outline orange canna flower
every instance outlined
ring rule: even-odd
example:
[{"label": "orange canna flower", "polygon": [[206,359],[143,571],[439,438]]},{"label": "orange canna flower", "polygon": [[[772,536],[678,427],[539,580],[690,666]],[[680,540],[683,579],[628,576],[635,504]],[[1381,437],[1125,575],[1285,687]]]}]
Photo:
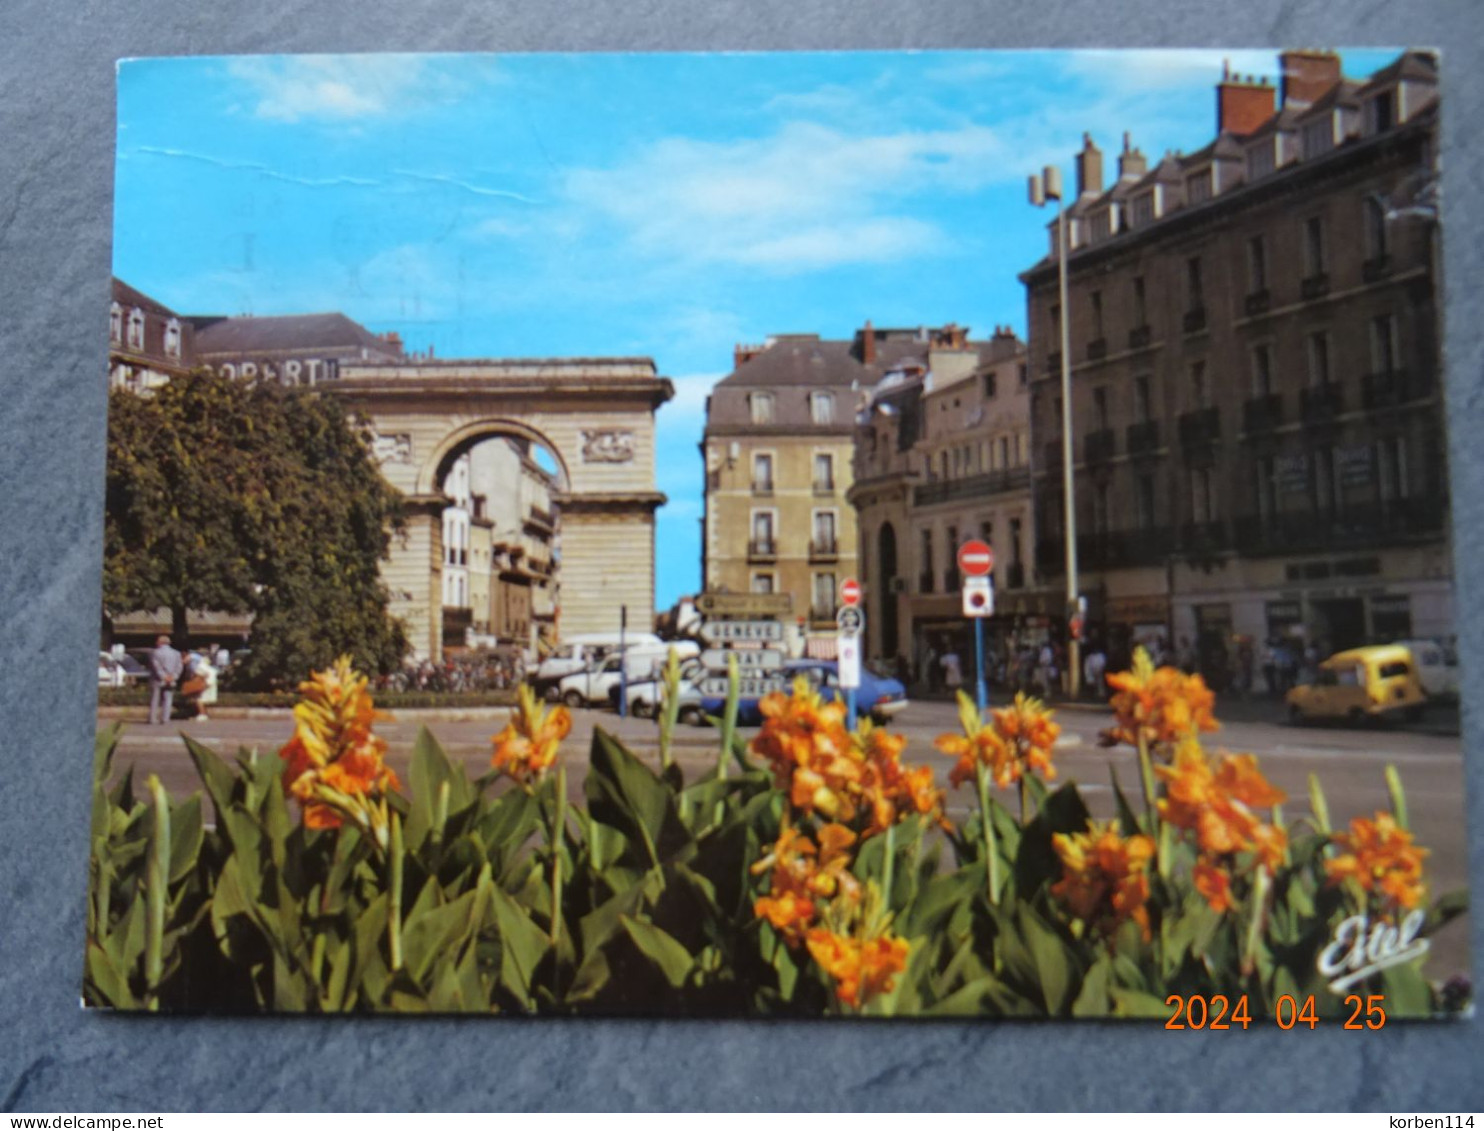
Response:
[{"label": "orange canna flower", "polygon": [[1230,884],[1230,875],[1223,867],[1203,858],[1195,864],[1193,872],[1194,885],[1214,911],[1221,914],[1234,908]]},{"label": "orange canna flower", "polygon": [[905,970],[909,947],[908,941],[883,933],[858,938],[836,933],[820,926],[808,931],[807,946],[812,957],[834,981],[836,995],[842,1005],[856,1009],[862,1008],[872,998],[893,988],[895,975]]},{"label": "orange canna flower", "polygon": [[1335,833],[1331,841],[1344,850],[1343,854],[1326,861],[1326,869],[1331,885],[1353,878],[1367,894],[1378,896],[1393,910],[1417,908],[1425,896],[1426,886],[1423,882],[1423,858],[1430,854],[1429,850],[1413,844],[1413,836],[1397,824],[1393,815],[1385,811],[1377,811],[1373,820],[1360,817],[1351,820],[1349,833]]},{"label": "orange canna flower", "polygon": [[754,875],[771,869],[768,894],[754,900],[754,914],[767,919],[791,947],[799,946],[821,911],[821,903],[838,898],[846,905],[857,903],[860,897],[859,881],[848,871],[851,847],[857,842],[856,834],[843,826],[830,823],[819,832],[820,848],[788,824],[784,826],[770,852],[751,867]]},{"label": "orange canna flower", "polygon": [[1221,913],[1235,906],[1231,891],[1231,871],[1238,853],[1253,852],[1257,866],[1272,873],[1281,865],[1287,850],[1287,834],[1282,828],[1262,820],[1253,810],[1281,804],[1287,795],[1264,778],[1253,755],[1223,755],[1214,769],[1194,736],[1189,735],[1176,746],[1171,766],[1155,766],[1155,773],[1166,782],[1166,795],[1156,803],[1161,817],[1177,828],[1194,833],[1199,859],[1194,872],[1195,885],[1213,909]]},{"label": "orange canna flower", "polygon": [[1055,834],[1051,842],[1063,865],[1063,878],[1051,887],[1052,896],[1062,902],[1073,915],[1109,940],[1125,920],[1137,922],[1146,941],[1152,936],[1146,904],[1150,894],[1148,867],[1156,849],[1151,837],[1140,835],[1122,838],[1114,821],[1101,824],[1091,822],[1086,833]]},{"label": "orange canna flower", "polygon": [[523,684],[519,687],[517,708],[504,729],[492,739],[493,750],[492,767],[504,772],[518,782],[528,785],[541,779],[556,762],[561,742],[570,732],[572,725],[571,714],[565,706],[555,706],[548,712],[537,700],[529,685]]},{"label": "orange canna flower", "polygon": [[1107,676],[1107,682],[1115,691],[1110,701],[1115,714],[1115,725],[1101,735],[1104,745],[1126,744],[1137,747],[1141,738],[1153,749],[1167,749],[1187,737],[1220,729],[1214,715],[1214,696],[1200,675],[1187,675],[1173,667],[1155,668],[1146,650],[1136,649],[1131,670]]},{"label": "orange canna flower", "polygon": [[942,752],[959,760],[950,774],[950,781],[955,787],[976,777],[977,766],[983,765],[999,788],[1008,788],[1028,773],[1036,773],[1047,779],[1055,779],[1056,771],[1051,762],[1052,752],[1061,727],[1052,720],[1052,713],[1042,702],[1018,692],[1011,707],[991,710],[991,721],[987,726],[980,718],[976,706],[966,694],[959,692],[959,707],[963,734],[941,734],[934,744]]},{"label": "orange canna flower", "polygon": [[385,795],[401,787],[396,774],[385,763],[386,742],[372,732],[374,721],[387,717],[375,711],[366,678],[354,670],[350,656],[341,656],[326,670],[315,672],[299,686],[301,701],[294,707],[295,733],[279,752],[284,762],[283,781],[288,792],[298,801],[305,826],[314,829],[340,828],[347,818],[373,835],[384,848],[389,818]]}]

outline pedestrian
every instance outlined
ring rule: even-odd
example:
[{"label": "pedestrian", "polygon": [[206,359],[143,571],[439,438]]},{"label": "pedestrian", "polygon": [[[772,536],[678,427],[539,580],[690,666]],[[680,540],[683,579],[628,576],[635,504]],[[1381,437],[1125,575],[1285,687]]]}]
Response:
[{"label": "pedestrian", "polygon": [[189,707],[191,718],[198,719],[203,716],[204,710],[201,704],[201,698],[209,685],[205,673],[207,665],[204,656],[199,652],[191,651],[184,658],[182,675],[178,687],[179,694]]},{"label": "pedestrian", "polygon": [[1055,654],[1049,639],[1041,647],[1038,658],[1038,677],[1043,698],[1051,699],[1053,693],[1054,682],[1057,677],[1056,671]]},{"label": "pedestrian", "polygon": [[930,641],[926,647],[924,658],[923,670],[926,674],[927,687],[928,693],[935,693],[938,689],[940,668],[939,655]]},{"label": "pedestrian", "polygon": [[182,659],[180,653],[171,646],[169,636],[161,635],[157,638],[155,649],[149,655],[150,710],[149,725],[168,724],[172,713],[174,688],[182,673]]},{"label": "pedestrian", "polygon": [[195,717],[197,721],[208,721],[207,708],[215,705],[218,697],[219,669],[210,661],[209,654],[203,656],[197,668],[197,674],[205,680],[205,685],[197,700],[197,713]]},{"label": "pedestrian", "polygon": [[1107,697],[1104,679],[1106,667],[1106,655],[1100,646],[1094,644],[1084,661],[1084,678],[1088,692],[1100,701]]},{"label": "pedestrian", "polygon": [[952,646],[948,644],[947,649],[940,662],[943,670],[944,684],[951,696],[955,696],[963,684],[962,664],[960,658]]},{"label": "pedestrian", "polygon": [[1278,692],[1277,675],[1278,670],[1277,657],[1277,642],[1269,636],[1264,646],[1261,659],[1261,666],[1265,683],[1265,688],[1269,696],[1276,696]]}]

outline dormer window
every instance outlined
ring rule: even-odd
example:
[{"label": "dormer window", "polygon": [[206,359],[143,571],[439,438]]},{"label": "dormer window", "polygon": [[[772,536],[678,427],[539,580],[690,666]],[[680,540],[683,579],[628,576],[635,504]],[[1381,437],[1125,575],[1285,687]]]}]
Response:
[{"label": "dormer window", "polygon": [[164,336],[164,351],[166,356],[170,358],[179,359],[181,355],[181,325],[178,319],[171,318],[167,323]]},{"label": "dormer window", "polygon": [[1155,219],[1155,208],[1154,193],[1152,189],[1135,197],[1132,203],[1132,223],[1136,228],[1150,223]]},{"label": "dormer window", "polygon": [[117,302],[113,302],[110,309],[110,341],[114,344],[121,344],[123,337],[123,314],[121,306]]},{"label": "dormer window", "polygon": [[143,350],[145,337],[145,316],[143,311],[138,307],[131,309],[128,317],[127,344],[129,348]]},{"label": "dormer window", "polygon": [[752,393],[748,397],[752,424],[770,424],[774,422],[774,406],[773,395],[766,393]]},{"label": "dormer window", "polygon": [[1192,205],[1207,201],[1212,195],[1212,169],[1208,167],[1186,178],[1187,203]]},{"label": "dormer window", "polygon": [[1312,158],[1334,149],[1335,139],[1336,117],[1332,112],[1304,126],[1303,132],[1303,144],[1305,158]]},{"label": "dormer window", "polygon": [[1250,148],[1247,152],[1247,174],[1250,181],[1272,173],[1276,167],[1276,152],[1278,140],[1276,136],[1265,139]]},{"label": "dormer window", "polygon": [[834,399],[831,394],[823,392],[812,392],[810,396],[810,407],[811,421],[816,425],[827,425],[834,422]]},{"label": "dormer window", "polygon": [[1378,93],[1369,103],[1369,112],[1371,131],[1377,133],[1390,129],[1397,123],[1396,96],[1393,90],[1388,89]]},{"label": "dormer window", "polygon": [[1112,227],[1113,208],[1111,206],[1100,210],[1091,216],[1091,236],[1094,241],[1105,239],[1111,235]]}]

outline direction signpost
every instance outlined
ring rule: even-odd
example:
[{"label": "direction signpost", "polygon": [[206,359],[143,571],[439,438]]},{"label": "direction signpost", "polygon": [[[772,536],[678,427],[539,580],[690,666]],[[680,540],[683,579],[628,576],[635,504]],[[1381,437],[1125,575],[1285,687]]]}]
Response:
[{"label": "direction signpost", "polygon": [[860,637],[865,621],[864,611],[860,606],[861,586],[854,577],[843,580],[840,587],[841,606],[837,612],[837,672],[839,683],[846,695],[847,717],[847,729],[854,731],[857,719],[857,690],[860,684]]},{"label": "direction signpost", "polygon": [[784,654],[781,650],[767,649],[707,649],[701,655],[701,664],[709,670],[727,670],[728,656],[736,656],[739,670],[744,676],[757,672],[770,672],[782,668],[784,661]]},{"label": "direction signpost", "polygon": [[963,614],[973,620],[975,631],[976,679],[976,700],[981,716],[987,706],[987,687],[985,676],[983,625],[985,618],[993,614],[993,587],[991,577],[994,565],[993,550],[986,542],[971,539],[960,546],[956,557],[963,580]]},{"label": "direction signpost", "polygon": [[729,692],[728,662],[735,657],[738,676],[738,693],[742,698],[756,699],[775,691],[784,691],[786,686],[783,671],[786,655],[783,645],[785,636],[783,619],[792,612],[792,598],[789,594],[703,593],[696,600],[696,609],[706,618],[698,633],[708,646],[700,658],[707,675],[699,681],[699,689],[705,698],[725,698]]},{"label": "direction signpost", "polygon": [[700,634],[707,643],[762,642],[779,642],[783,640],[783,625],[777,621],[711,621],[701,625]]}]

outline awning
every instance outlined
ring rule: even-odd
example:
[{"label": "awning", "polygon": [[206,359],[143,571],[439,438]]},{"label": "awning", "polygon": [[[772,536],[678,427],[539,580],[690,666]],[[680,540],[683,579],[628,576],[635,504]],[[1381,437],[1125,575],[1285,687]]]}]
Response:
[{"label": "awning", "polygon": [[837,639],[833,636],[820,637],[815,636],[806,638],[804,654],[807,659],[832,660],[837,659]]}]

